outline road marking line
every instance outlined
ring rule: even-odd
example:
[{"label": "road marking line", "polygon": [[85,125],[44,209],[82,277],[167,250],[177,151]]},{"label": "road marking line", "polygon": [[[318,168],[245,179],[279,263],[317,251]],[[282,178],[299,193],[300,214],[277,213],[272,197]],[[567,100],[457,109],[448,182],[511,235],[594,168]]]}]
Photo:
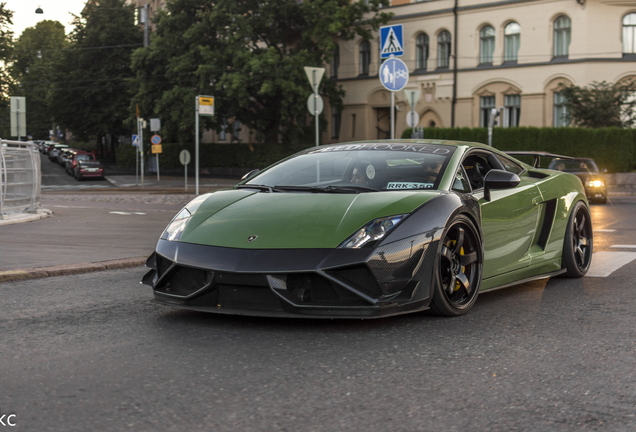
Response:
[{"label": "road marking line", "polygon": [[123,215],[131,215],[131,213],[118,211],[112,211],[108,213],[114,214]]},{"label": "road marking line", "polygon": [[617,252],[601,251],[593,254],[591,266],[586,276],[589,277],[606,277],[623,266],[636,259],[636,253],[632,252]]},{"label": "road marking line", "polygon": [[636,249],[636,245],[612,245],[611,248],[617,248],[632,249]]},{"label": "road marking line", "polygon": [[592,231],[597,232],[614,232],[617,230],[611,229],[595,229]]}]

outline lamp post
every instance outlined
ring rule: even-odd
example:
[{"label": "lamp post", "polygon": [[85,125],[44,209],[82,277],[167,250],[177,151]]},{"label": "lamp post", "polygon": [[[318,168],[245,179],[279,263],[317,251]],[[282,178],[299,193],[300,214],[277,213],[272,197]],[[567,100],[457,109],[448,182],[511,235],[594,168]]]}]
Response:
[{"label": "lamp post", "polygon": [[38,6],[38,7],[35,11],[36,14],[43,14],[43,12],[42,8]]}]

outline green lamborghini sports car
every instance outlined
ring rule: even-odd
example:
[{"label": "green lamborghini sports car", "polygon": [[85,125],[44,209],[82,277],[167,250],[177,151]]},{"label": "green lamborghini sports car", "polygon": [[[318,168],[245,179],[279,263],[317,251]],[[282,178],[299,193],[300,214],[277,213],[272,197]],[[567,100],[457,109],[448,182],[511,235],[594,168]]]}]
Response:
[{"label": "green lamborghini sports car", "polygon": [[476,143],[424,140],[400,140],[351,143],[313,147],[285,159],[259,172],[252,172],[231,189],[198,196],[180,211],[165,230],[146,265],[151,269],[141,281],[152,287],[157,302],[182,308],[228,314],[336,318],[373,318],[424,310],[447,317],[465,314],[474,304],[479,293],[554,275],[582,277],[590,267],[593,244],[591,218],[584,188],[577,177],[569,173],[531,167],[495,149]]}]

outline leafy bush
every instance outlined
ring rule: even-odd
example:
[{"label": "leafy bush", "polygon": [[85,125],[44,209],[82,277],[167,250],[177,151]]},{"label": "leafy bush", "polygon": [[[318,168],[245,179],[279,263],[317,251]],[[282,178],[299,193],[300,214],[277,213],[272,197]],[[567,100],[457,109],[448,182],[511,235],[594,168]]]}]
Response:
[{"label": "leafy bush", "polygon": [[[543,151],[563,155],[577,157],[590,157],[594,159],[599,167],[605,168],[610,172],[627,172],[636,167],[636,131],[631,129],[611,128],[599,128],[595,129],[579,128],[549,128],[522,127],[518,128],[493,128],[493,147],[505,151],[523,150],[530,151]],[[473,142],[487,143],[487,128],[433,128],[424,130],[425,139],[459,140]],[[412,129],[406,129],[401,138],[410,138]]]}]

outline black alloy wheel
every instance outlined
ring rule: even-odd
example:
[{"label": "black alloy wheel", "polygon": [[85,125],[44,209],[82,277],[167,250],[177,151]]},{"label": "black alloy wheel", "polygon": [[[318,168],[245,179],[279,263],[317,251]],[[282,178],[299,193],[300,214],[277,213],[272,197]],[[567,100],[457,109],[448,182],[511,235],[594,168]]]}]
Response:
[{"label": "black alloy wheel", "polygon": [[593,248],[593,234],[590,214],[587,205],[582,201],[578,201],[575,205],[571,213],[566,230],[566,234],[564,239],[563,258],[563,265],[566,270],[565,276],[575,278],[581,277],[585,275],[589,269],[591,263]]},{"label": "black alloy wheel", "polygon": [[480,238],[474,224],[466,216],[460,215],[455,218],[446,230],[442,239],[436,266],[436,275],[437,281],[433,299],[430,306],[433,313],[437,315],[448,316],[457,316],[466,313],[474,304],[477,298],[481,281],[483,264],[483,258]]}]

